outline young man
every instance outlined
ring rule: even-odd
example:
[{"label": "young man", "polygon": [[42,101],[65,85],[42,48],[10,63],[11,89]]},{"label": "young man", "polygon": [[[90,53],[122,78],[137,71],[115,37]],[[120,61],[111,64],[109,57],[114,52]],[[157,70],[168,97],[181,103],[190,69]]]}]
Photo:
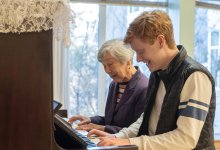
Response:
[{"label": "young man", "polygon": [[214,146],[213,126],[215,111],[215,87],[213,78],[206,68],[189,57],[184,47],[180,45],[176,46],[174,38],[172,22],[168,15],[161,11],[154,11],[150,12],[144,12],[131,23],[127,31],[124,41],[131,45],[132,49],[134,49],[137,55],[137,61],[141,61],[145,63],[151,72],[146,100],[148,102],[145,107],[145,111],[137,121],[127,128],[123,128],[119,133],[113,135],[94,130],[90,131],[88,135],[96,134],[100,136],[105,136],[105,138],[100,138],[100,141],[98,145],[122,145],[133,144],[137,145],[140,150],[179,150],[202,149],[211,150],[215,149]]}]

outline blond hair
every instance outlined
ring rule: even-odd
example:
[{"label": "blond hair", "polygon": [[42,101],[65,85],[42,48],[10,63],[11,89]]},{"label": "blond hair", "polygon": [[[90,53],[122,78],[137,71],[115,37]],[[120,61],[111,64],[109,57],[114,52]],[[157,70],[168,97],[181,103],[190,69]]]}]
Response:
[{"label": "blond hair", "polygon": [[155,11],[148,12],[144,12],[136,18],[135,17],[134,21],[130,24],[125,37],[124,40],[125,43],[131,43],[134,37],[139,38],[144,41],[146,41],[150,43],[148,44],[153,44],[155,40],[159,35],[163,35],[169,48],[173,48],[176,46],[174,38],[173,27],[171,20],[167,13],[164,12],[159,10],[153,10]]}]

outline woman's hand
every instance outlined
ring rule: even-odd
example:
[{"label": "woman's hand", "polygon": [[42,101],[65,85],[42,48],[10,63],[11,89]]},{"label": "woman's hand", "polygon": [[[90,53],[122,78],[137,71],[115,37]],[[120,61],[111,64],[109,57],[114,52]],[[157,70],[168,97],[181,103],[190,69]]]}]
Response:
[{"label": "woman's hand", "polygon": [[82,125],[91,123],[91,119],[89,117],[83,116],[77,115],[79,116],[73,116],[70,118],[69,118],[68,122],[72,124],[73,122],[78,120],[81,122],[78,124],[79,126]]},{"label": "woman's hand", "polygon": [[88,124],[80,125],[75,129],[80,130],[84,130],[89,131],[93,129],[95,129],[99,130],[104,131],[105,126],[101,125],[93,124],[94,123],[90,123]]}]

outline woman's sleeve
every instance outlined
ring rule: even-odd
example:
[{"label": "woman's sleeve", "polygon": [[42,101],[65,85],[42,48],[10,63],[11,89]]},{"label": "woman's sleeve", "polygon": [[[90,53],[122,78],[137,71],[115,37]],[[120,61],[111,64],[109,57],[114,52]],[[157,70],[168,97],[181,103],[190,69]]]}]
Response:
[{"label": "woman's sleeve", "polygon": [[105,125],[105,118],[102,116],[92,116],[94,117],[90,117],[91,121],[91,123],[102,125]]}]

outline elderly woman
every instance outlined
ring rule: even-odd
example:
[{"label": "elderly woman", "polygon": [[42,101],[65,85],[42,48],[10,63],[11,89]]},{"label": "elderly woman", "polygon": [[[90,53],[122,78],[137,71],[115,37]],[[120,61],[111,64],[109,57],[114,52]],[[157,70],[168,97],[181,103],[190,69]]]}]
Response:
[{"label": "elderly woman", "polygon": [[116,133],[124,127],[127,127],[134,122],[135,122],[142,112],[143,112],[146,101],[146,96],[148,85],[148,79],[140,70],[137,66],[132,66],[133,50],[127,47],[122,41],[118,40],[110,40],[103,44],[98,53],[98,58],[99,62],[101,62],[104,67],[105,72],[114,80],[110,84],[109,89],[105,111],[105,116],[96,116],[92,117],[78,116],[74,116],[69,119],[69,122],[72,123],[77,120],[82,121],[78,125],[78,129],[86,130],[88,131],[92,129],[96,129],[104,131],[110,133]]}]

